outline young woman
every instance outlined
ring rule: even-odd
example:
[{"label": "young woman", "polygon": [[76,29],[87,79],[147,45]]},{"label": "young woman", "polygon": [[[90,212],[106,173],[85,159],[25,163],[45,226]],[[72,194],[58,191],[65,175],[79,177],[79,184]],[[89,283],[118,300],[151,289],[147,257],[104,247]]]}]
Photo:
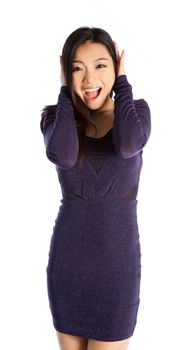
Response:
[{"label": "young woman", "polygon": [[47,283],[49,303],[55,330],[56,330],[61,350],[125,350],[134,331],[138,314],[141,271],[141,257],[137,217],[137,196],[143,149],[149,138],[151,130],[150,111],[148,104],[144,99],[134,100],[131,86],[124,71],[124,59],[125,51],[120,55],[116,44],[107,32],[100,28],[80,27],[70,34],[65,43],[60,57],[61,69],[61,86],[57,104],[44,107],[40,124],[43,135],[48,159],[55,164],[61,188],[62,196],[61,202],[51,238],[47,270]]}]

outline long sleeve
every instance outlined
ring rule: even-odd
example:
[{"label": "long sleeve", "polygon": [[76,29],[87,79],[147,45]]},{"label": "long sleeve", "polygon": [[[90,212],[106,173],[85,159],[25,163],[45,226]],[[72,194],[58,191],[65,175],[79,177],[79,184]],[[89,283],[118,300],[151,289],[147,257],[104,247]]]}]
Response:
[{"label": "long sleeve", "polygon": [[113,141],[116,150],[119,155],[123,158],[129,158],[135,155],[140,152],[147,142],[149,138],[151,131],[151,120],[150,111],[149,107],[147,103],[144,99],[133,100],[132,87],[127,80],[126,74],[121,76],[117,77],[114,85],[115,99],[114,121],[113,126]]},{"label": "long sleeve", "polygon": [[74,116],[74,111],[72,102],[68,95],[67,86],[61,86],[60,92],[58,98],[56,113],[49,115],[46,119],[44,126],[41,127],[41,130],[44,136],[44,141],[46,149],[46,154],[49,160],[59,167],[65,169],[69,169],[76,163],[78,154],[79,146],[79,141],[77,131],[76,122]]}]

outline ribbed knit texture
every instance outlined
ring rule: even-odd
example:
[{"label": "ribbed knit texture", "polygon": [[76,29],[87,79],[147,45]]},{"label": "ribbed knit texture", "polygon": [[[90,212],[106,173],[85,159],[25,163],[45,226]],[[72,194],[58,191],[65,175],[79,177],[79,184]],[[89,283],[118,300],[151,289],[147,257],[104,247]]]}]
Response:
[{"label": "ribbed knit texture", "polygon": [[72,102],[66,86],[61,87],[58,100],[56,113],[49,116],[46,121],[42,120],[40,125],[44,138],[44,142],[47,156],[50,161],[55,164],[62,195],[61,202],[52,232],[47,269],[47,283],[49,303],[54,327],[58,331],[88,338],[106,341],[115,341],[130,337],[134,332],[139,304],[139,297],[141,274],[141,256],[137,215],[137,197],[142,161],[143,149],[149,138],[151,130],[150,108],[144,99],[134,100],[131,87],[125,75],[117,77],[114,85],[115,97],[114,121],[113,126],[103,137],[99,138],[86,137],[89,153],[81,170],[77,163],[79,144]]}]

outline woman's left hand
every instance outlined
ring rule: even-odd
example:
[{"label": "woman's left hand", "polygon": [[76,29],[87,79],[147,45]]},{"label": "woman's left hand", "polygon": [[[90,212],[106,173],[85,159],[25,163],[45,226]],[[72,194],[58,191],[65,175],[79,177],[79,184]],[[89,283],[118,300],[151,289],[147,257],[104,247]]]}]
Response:
[{"label": "woman's left hand", "polygon": [[124,75],[125,75],[124,64],[125,51],[123,49],[121,54],[120,56],[119,51],[117,45],[115,41],[113,41],[115,46],[115,48],[117,59],[117,76]]}]

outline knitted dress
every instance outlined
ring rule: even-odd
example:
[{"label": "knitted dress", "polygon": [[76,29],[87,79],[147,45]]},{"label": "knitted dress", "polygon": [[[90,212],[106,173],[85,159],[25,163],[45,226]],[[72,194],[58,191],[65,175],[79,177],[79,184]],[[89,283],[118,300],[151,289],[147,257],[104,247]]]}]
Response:
[{"label": "knitted dress", "polygon": [[126,74],[116,78],[114,89],[114,118],[113,127],[101,138],[85,137],[88,149],[88,155],[81,168],[77,162],[79,143],[73,105],[66,86],[62,86],[59,93],[56,112],[49,115],[45,121],[41,120],[40,126],[48,159],[55,164],[62,195],[57,216],[53,228],[51,236],[47,268],[46,266],[48,298],[54,327],[60,332],[103,341],[115,341],[125,339],[133,335],[137,320],[137,316],[140,299],[141,261],[141,254],[137,216],[137,195],[142,164],[142,157],[143,149],[149,138],[151,130],[151,118],[148,103],[143,99],[133,100],[132,86],[128,82]]}]

